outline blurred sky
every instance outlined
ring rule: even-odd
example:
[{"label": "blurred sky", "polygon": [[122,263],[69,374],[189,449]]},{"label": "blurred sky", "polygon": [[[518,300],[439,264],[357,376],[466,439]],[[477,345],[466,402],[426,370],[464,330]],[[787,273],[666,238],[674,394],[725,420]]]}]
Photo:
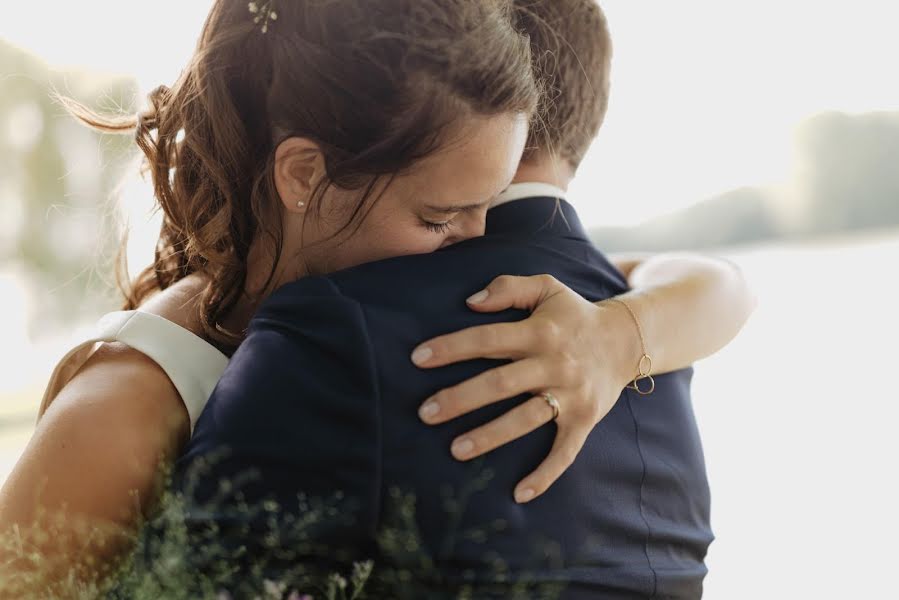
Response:
[{"label": "blurred sky", "polygon": [[[571,191],[588,225],[630,224],[678,208],[735,187],[784,181],[790,171],[792,130],[805,117],[823,110],[858,112],[899,108],[899,79],[896,75],[899,39],[895,32],[898,3],[873,0],[814,2],[807,0],[712,1],[608,0],[602,3],[609,18],[615,45],[612,103],[605,127]],[[6,2],[4,7],[0,35],[60,67],[75,65],[93,71],[109,71],[135,75],[144,90],[173,81],[191,51],[210,2],[206,0],[155,0],[151,3],[116,0],[82,0],[78,2]]]}]

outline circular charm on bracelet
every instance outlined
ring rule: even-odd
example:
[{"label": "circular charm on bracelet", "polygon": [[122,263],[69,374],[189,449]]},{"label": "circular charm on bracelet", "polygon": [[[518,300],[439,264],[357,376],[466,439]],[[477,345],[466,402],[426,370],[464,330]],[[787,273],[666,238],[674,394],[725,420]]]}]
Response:
[{"label": "circular charm on bracelet", "polygon": [[[641,395],[649,395],[654,391],[655,385],[654,379],[651,375],[652,367],[652,358],[645,354],[641,358],[638,366],[639,374],[628,387],[636,391]],[[640,380],[649,379],[649,388],[646,390],[640,389]]]},{"label": "circular charm on bracelet", "polygon": [[[650,395],[654,390],[655,384],[654,380],[652,376],[647,374],[647,375],[637,377],[632,383],[627,386],[629,388],[635,390],[638,394],[643,395]],[[649,381],[649,389],[645,390],[640,388],[639,382],[646,379],[650,380]]]},{"label": "circular charm on bracelet", "polygon": [[553,410],[553,415],[552,420],[556,420],[558,418],[560,411],[560,406],[558,401],[555,396],[548,392],[544,392],[540,394],[540,395]]}]

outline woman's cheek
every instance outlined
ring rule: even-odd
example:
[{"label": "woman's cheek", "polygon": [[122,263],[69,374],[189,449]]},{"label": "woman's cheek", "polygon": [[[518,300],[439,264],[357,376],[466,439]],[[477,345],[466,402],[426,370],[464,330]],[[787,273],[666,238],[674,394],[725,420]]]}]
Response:
[{"label": "woman's cheek", "polygon": [[353,253],[363,255],[362,261],[366,262],[400,256],[429,253],[437,250],[442,247],[447,236],[433,233],[417,224],[413,226],[401,228],[395,227],[386,229],[357,240],[357,252]]},{"label": "woman's cheek", "polygon": [[434,233],[427,230],[423,227],[417,226],[418,231],[411,232],[407,232],[399,242],[394,251],[396,255],[404,255],[430,253],[442,247],[444,241],[447,236]]},{"label": "woman's cheek", "polygon": [[383,222],[382,226],[377,228],[376,239],[371,240],[371,245],[376,245],[380,247],[383,258],[431,252],[439,248],[444,236],[430,231],[422,225],[418,216],[414,215],[407,215],[402,218],[395,218]]}]

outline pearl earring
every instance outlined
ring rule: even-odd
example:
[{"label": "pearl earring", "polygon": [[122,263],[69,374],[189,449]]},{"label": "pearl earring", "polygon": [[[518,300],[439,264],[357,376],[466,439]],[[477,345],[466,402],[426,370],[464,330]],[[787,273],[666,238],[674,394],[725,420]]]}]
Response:
[{"label": "pearl earring", "polygon": [[297,208],[302,208],[305,206],[305,202],[301,200],[297,202]]}]

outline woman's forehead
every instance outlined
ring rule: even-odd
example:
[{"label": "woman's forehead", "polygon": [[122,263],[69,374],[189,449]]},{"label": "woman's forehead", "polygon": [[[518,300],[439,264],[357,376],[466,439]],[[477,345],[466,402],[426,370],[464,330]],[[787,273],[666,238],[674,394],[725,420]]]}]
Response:
[{"label": "woman's forehead", "polygon": [[527,136],[527,120],[509,115],[500,115],[495,117],[478,119],[473,125],[465,128],[465,134],[449,143],[445,150],[426,158],[413,170],[408,173],[407,183],[412,187],[418,187],[427,194],[421,199],[424,204],[449,208],[458,205],[469,210],[497,195],[505,188],[517,169]]}]

